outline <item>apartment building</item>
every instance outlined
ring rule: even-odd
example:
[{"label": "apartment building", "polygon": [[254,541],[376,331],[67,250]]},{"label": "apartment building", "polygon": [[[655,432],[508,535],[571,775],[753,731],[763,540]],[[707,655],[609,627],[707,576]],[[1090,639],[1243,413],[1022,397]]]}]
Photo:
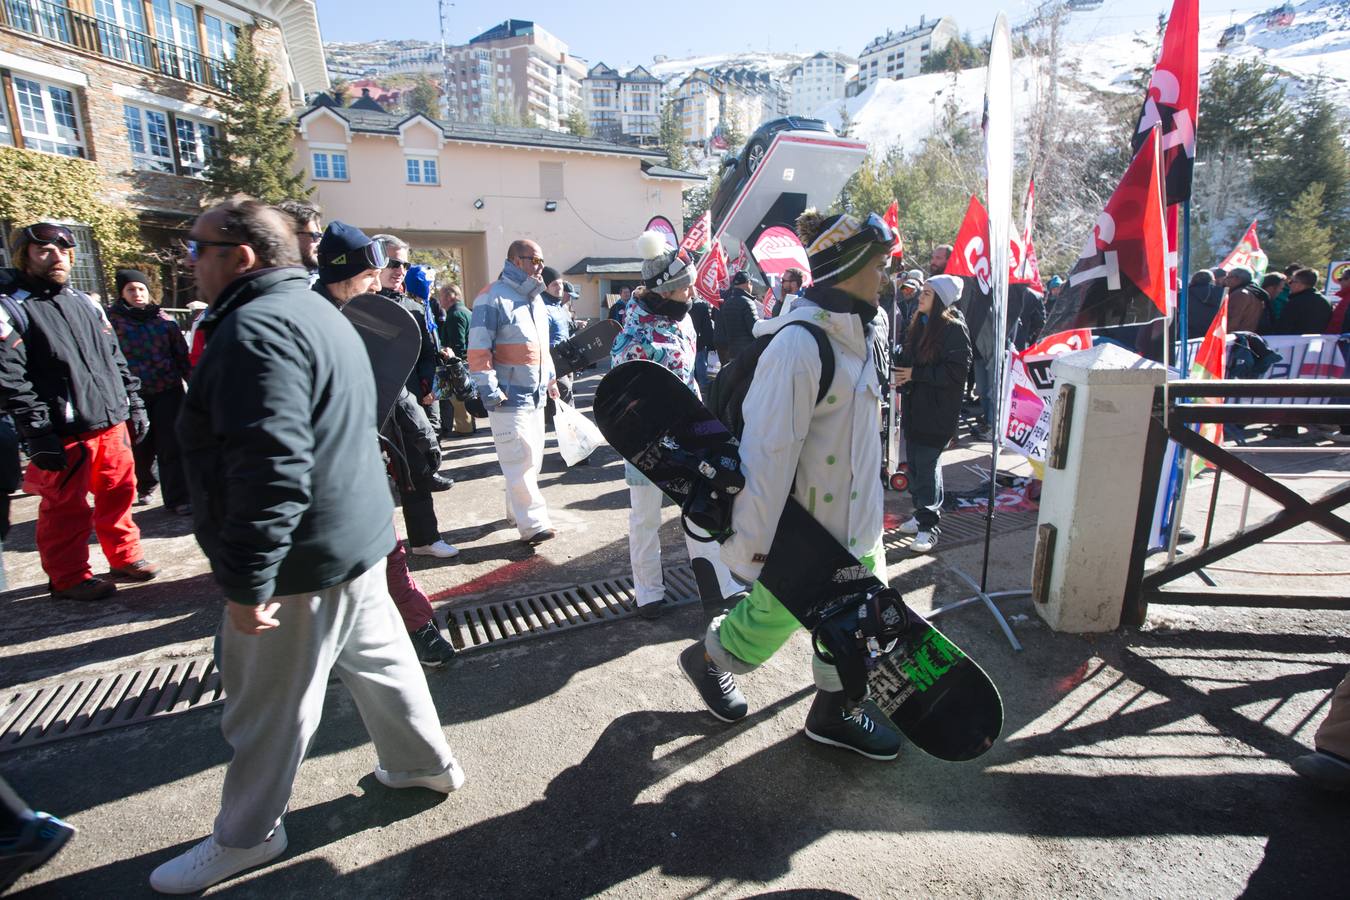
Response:
[{"label": "apartment building", "polygon": [[551,129],[561,129],[563,120],[577,107],[581,97],[581,82],[587,73],[584,62],[570,54],[567,44],[535,23],[524,20],[509,19],[471,39],[468,44],[447,49],[452,77],[451,91],[447,97],[447,110],[450,118],[470,122],[485,122],[507,115],[517,116],[528,125]]},{"label": "apartment building", "polygon": [[896,32],[890,30],[868,43],[859,56],[857,91],[861,92],[881,78],[900,79],[919,75],[924,61],[933,53],[939,52],[960,35],[954,19],[945,16],[932,21],[921,15],[919,25]]},{"label": "apartment building", "polygon": [[640,65],[623,74],[601,62],[589,69],[581,85],[585,113],[592,134],[605,140],[631,142],[643,147],[658,142],[664,87],[663,82]]},{"label": "apartment building", "polygon": [[[307,94],[329,88],[313,0],[194,0],[4,0],[0,9],[0,143],[26,151],[87,159],[98,166],[103,200],[136,211],[146,245],[164,248],[180,238],[202,205],[206,187],[201,177],[221,118],[214,104],[231,90],[224,64],[247,33],[261,54],[271,61],[278,82],[293,105],[302,106]],[[74,222],[83,246],[95,252],[78,254],[75,282],[82,289],[103,293],[97,250],[88,229]],[[8,248],[0,256],[8,264]]]},{"label": "apartment building", "polygon": [[586,318],[602,314],[601,296],[616,293],[618,283],[632,284],[640,275],[642,260],[636,256],[635,241],[653,215],[679,223],[683,214],[683,189],[703,183],[703,176],[669,168],[661,151],[543,129],[431,120],[423,116],[318,104],[298,115],[296,156],[328,217],[354,223],[368,232],[396,233],[417,249],[456,259],[467,297],[473,297],[498,275],[511,240],[524,237],[539,241],[550,264],[582,288],[577,314]]},{"label": "apartment building", "polygon": [[819,52],[803,61],[788,72],[789,95],[788,114],[796,116],[813,116],[823,107],[845,98],[847,85],[850,79],[857,75],[858,65],[843,55]]},{"label": "apartment building", "polygon": [[787,113],[787,96],[776,78],[769,72],[746,68],[723,69],[695,69],[682,81],[673,94],[676,113],[680,120],[686,144],[707,144],[733,126],[748,135],[765,122]]}]

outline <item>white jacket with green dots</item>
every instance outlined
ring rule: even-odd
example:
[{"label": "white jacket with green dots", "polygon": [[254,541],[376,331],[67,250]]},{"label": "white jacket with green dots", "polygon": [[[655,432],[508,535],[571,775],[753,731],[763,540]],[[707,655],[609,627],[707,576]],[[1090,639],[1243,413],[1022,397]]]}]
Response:
[{"label": "white jacket with green dots", "polygon": [[[752,581],[759,576],[789,492],[841,543],[859,557],[875,552],[882,540],[884,495],[881,481],[880,408],[881,391],[866,329],[856,314],[828,312],[804,298],[797,301],[789,313],[756,323],[755,336],[777,332],[791,321],[809,321],[821,327],[828,335],[835,357],[834,381],[824,399],[816,403],[822,370],[817,340],[805,329],[793,326],[774,338],[760,358],[743,406],[742,465],[748,483],[733,505],[733,536],[722,545],[722,558],[736,576]],[[876,572],[885,581],[884,564]]]}]

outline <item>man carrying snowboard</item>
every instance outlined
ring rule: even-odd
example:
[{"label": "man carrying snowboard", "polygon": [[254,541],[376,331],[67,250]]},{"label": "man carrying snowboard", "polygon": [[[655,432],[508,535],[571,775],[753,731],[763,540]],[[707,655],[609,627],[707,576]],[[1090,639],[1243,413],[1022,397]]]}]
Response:
[{"label": "man carrying snowboard", "polygon": [[[747,704],[734,679],[766,662],[801,625],[758,579],[788,496],[795,497],[831,534],[884,582],[883,499],[879,434],[881,385],[872,341],[887,256],[893,239],[891,230],[874,214],[864,222],[846,215],[828,217],[809,209],[798,219],[797,231],[807,251],[814,281],[788,313],[755,324],[754,335],[776,335],[759,358],[742,409],[744,424],[740,450],[746,485],[734,501],[731,536],[722,546],[722,558],[733,573],[754,587],[727,615],[712,621],[704,640],[688,647],[679,657],[680,667],[715,716],[730,723],[747,715]],[[847,702],[837,670],[813,658],[817,692],[804,727],[809,738],[880,760],[895,759],[901,746],[900,734],[872,703],[858,707]],[[834,361],[833,381],[818,404],[823,350],[807,328],[786,326],[800,320],[824,330]]]}]

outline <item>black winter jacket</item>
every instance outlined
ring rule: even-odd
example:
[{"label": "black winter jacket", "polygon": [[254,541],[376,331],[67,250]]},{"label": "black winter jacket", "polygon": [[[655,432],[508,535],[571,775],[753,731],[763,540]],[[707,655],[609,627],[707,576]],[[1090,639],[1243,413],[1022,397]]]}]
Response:
[{"label": "black winter jacket", "polygon": [[915,356],[922,339],[920,332],[912,332],[901,353],[899,367],[913,369],[913,380],[902,389],[902,426],[907,440],[932,447],[945,447],[957,431],[963,391],[972,356],[971,343],[964,320],[959,315],[952,321],[948,322],[943,330],[941,350],[936,359],[928,363],[916,363]]},{"label": "black winter jacket", "polygon": [[259,604],[274,596],[310,594],[352,579],[367,571],[394,548],[393,507],[378,449],[375,384],[367,352],[355,329],[330,302],[309,288],[308,274],[301,268],[278,268],[249,273],[227,286],[202,322],[207,347],[193,373],[177,427],[192,499],[195,534],[228,600]]},{"label": "black winter jacket", "polygon": [[732,360],[743,350],[754,342],[753,328],[759,317],[759,307],[753,295],[736,287],[726,292],[716,320],[715,345],[721,364],[725,365]]},{"label": "black winter jacket", "polygon": [[694,326],[696,335],[696,352],[702,353],[713,349],[715,342],[716,310],[709,302],[700,298],[695,298],[692,302],[689,315]]},{"label": "black winter jacket", "polygon": [[1333,309],[1331,301],[1322,293],[1309,288],[1296,294],[1291,293],[1275,328],[1272,333],[1289,335],[1322,334],[1329,323]]},{"label": "black winter jacket", "polygon": [[[106,429],[126,420],[131,408],[142,408],[139,380],[130,373],[115,333],[103,310],[93,299],[68,285],[60,286],[32,281],[15,269],[0,270],[0,291],[10,302],[0,305],[0,406],[13,417],[18,432],[27,438],[53,433],[66,437]],[[10,303],[18,309],[18,318],[11,314]]]}]

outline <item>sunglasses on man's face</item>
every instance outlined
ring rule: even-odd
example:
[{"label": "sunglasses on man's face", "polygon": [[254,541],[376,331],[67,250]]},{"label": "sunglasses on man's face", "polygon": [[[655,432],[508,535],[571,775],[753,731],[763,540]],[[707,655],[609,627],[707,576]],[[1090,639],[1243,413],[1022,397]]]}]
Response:
[{"label": "sunglasses on man's face", "polygon": [[410,262],[396,259],[389,259],[386,264],[385,268],[393,270],[406,269],[410,268]]},{"label": "sunglasses on man's face", "polygon": [[541,266],[545,263],[543,257],[533,256],[518,256],[516,257],[520,262],[529,263],[535,265]]},{"label": "sunglasses on man's face", "polygon": [[41,245],[52,244],[64,250],[75,249],[77,245],[72,232],[67,227],[48,223],[38,223],[24,228],[24,233],[29,240],[35,244]]},{"label": "sunglasses on man's face", "polygon": [[207,247],[236,247],[243,246],[243,242],[235,241],[224,241],[202,240],[190,239],[186,241],[187,257],[189,262],[196,263],[200,258],[202,250]]}]

